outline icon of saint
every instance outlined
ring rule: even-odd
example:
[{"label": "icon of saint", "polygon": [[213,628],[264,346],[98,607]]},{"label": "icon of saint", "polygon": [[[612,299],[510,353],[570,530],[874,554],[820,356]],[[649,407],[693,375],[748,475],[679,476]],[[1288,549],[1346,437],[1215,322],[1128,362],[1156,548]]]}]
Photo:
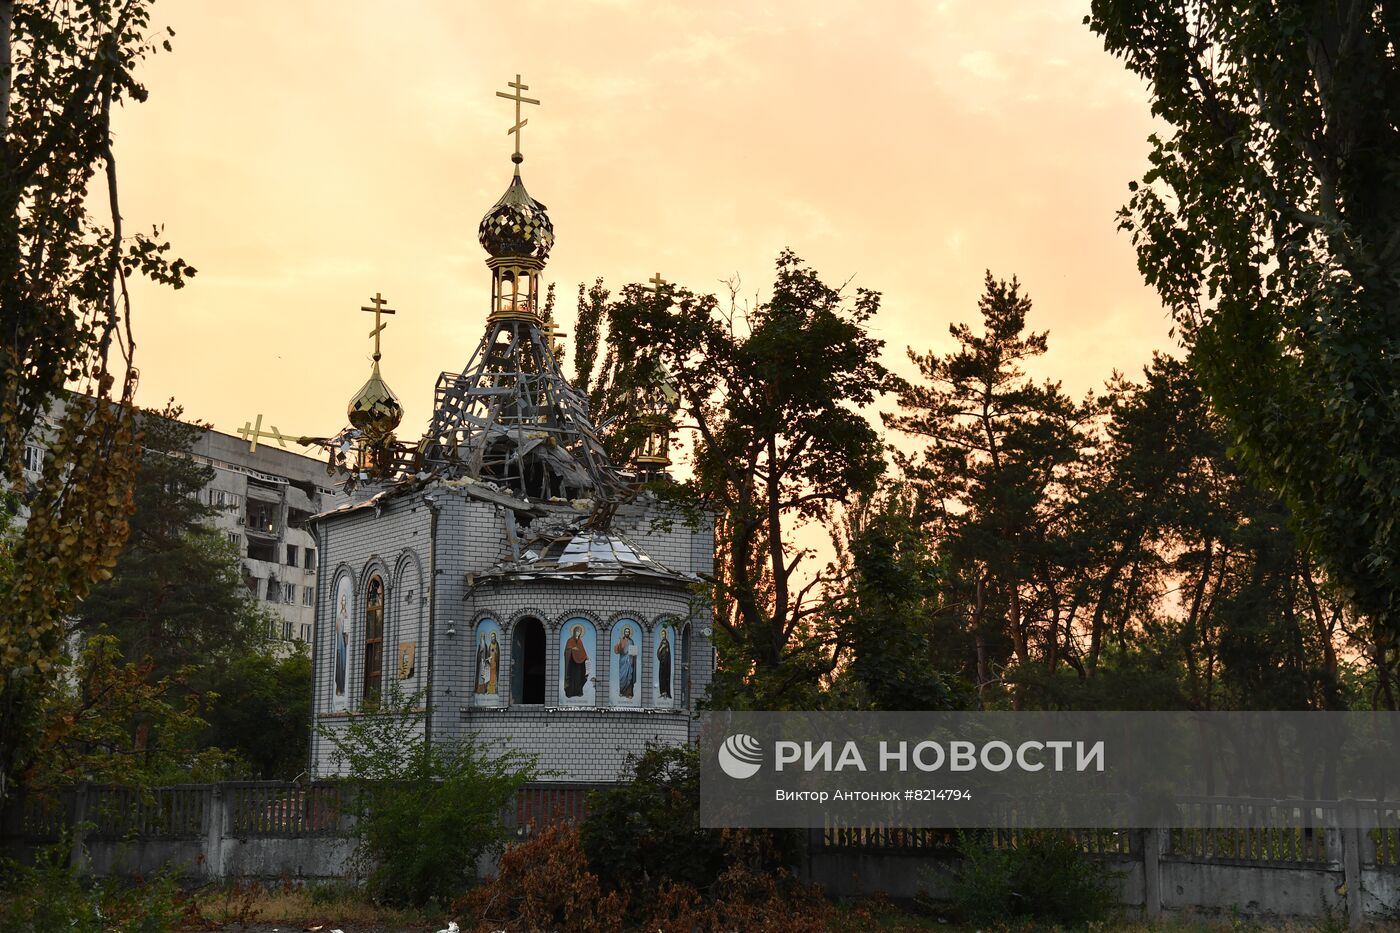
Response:
[{"label": "icon of saint", "polygon": [[671,686],[672,682],[672,666],[669,627],[662,627],[662,637],[656,651],[658,687],[660,697],[668,699],[672,698]]},{"label": "icon of saint", "polygon": [[618,657],[618,693],[620,697],[630,699],[634,698],[637,676],[637,648],[632,639],[632,626],[624,626],[620,637],[613,651]]},{"label": "icon of saint", "polygon": [[588,678],[588,663],[589,657],[583,642],[583,626],[574,624],[571,635],[565,647],[564,693],[566,697],[582,697],[584,688]]}]

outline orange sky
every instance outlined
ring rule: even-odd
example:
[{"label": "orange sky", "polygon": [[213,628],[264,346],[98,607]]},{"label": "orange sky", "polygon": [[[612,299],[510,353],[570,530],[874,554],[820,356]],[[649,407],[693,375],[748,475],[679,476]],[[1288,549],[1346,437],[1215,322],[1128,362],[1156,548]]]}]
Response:
[{"label": "orange sky", "polygon": [[331,434],[344,425],[345,403],[368,375],[370,316],[358,310],[377,289],[399,310],[385,333],[383,374],[407,408],[401,436],[415,441],[427,422],[437,373],[464,366],[483,331],[489,282],[476,224],[509,183],[511,104],[494,96],[519,71],[544,107],[528,108],[523,175],[531,194],[548,205],[558,236],[545,278],[558,283],[564,328],[570,330],[577,284],[602,275],[611,286],[661,275],[694,289],[715,290],[736,274],[749,295],[766,293],[778,250],[789,246],[827,278],[881,290],[886,302],[875,323],[891,364],[905,373],[904,346],[947,349],[949,322],[975,319],[984,269],[1021,279],[1035,303],[1032,327],[1051,330],[1051,351],[1036,372],[1061,378],[1075,396],[1119,369],[1134,372],[1169,341],[1167,316],[1138,275],[1128,237],[1115,230],[1114,214],[1144,166],[1150,123],[1146,90],[1104,51],[1082,22],[1088,0],[660,3],[625,0],[493,3],[241,0],[237,3],[167,2],[156,6],[156,24],[175,28],[175,50],[142,66],[152,99],[118,114],[116,149],[128,230],[159,224],[199,276],[178,293],[142,283],[133,292],[142,402],[154,406],[173,394],[193,416],[230,432],[258,413],[286,432]]}]

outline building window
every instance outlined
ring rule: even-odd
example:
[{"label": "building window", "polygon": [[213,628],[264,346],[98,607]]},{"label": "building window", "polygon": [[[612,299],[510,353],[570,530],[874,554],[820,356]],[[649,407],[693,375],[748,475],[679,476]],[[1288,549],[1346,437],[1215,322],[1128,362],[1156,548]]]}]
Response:
[{"label": "building window", "polygon": [[208,494],[209,505],[214,508],[227,511],[238,511],[242,504],[242,497],[235,493],[217,489],[209,489]]},{"label": "building window", "polygon": [[293,625],[290,621],[284,621],[282,625],[282,635],[283,639],[289,641],[292,639]]},{"label": "building window", "polygon": [[308,607],[314,607],[315,601],[315,586],[303,586],[302,591],[302,605]]},{"label": "building window", "polygon": [[363,697],[366,704],[376,703],[379,697],[382,677],[384,613],[385,600],[384,587],[381,577],[375,575],[370,579],[366,592],[365,631],[365,656],[363,682]]},{"label": "building window", "polygon": [[287,582],[283,584],[283,602],[287,604],[295,604],[296,600],[296,584]]},{"label": "building window", "polygon": [[307,624],[302,624],[300,627],[300,635],[299,640],[303,642],[309,642],[311,638],[311,625]]},{"label": "building window", "polygon": [[287,566],[296,567],[299,562],[299,549],[297,545],[286,544],[286,557],[285,562]]},{"label": "building window", "polygon": [[35,445],[25,445],[23,453],[23,470],[37,473],[42,472],[44,459],[44,449]]},{"label": "building window", "polygon": [[546,676],[546,641],[544,627],[540,620],[528,617],[518,621],[513,628],[511,663],[511,684],[512,702],[519,704],[539,705],[544,703]]},{"label": "building window", "polygon": [[276,557],[276,549],[274,543],[249,538],[247,542],[246,556],[251,559],[267,562],[274,562]]},{"label": "building window", "polygon": [[304,569],[309,572],[316,570],[316,549],[308,547],[304,549]]},{"label": "building window", "polygon": [[241,536],[236,532],[230,532],[226,532],[227,541],[236,548],[241,547]]},{"label": "building window", "polygon": [[267,534],[276,534],[279,527],[279,520],[280,506],[276,503],[249,499],[245,519],[248,529]]}]

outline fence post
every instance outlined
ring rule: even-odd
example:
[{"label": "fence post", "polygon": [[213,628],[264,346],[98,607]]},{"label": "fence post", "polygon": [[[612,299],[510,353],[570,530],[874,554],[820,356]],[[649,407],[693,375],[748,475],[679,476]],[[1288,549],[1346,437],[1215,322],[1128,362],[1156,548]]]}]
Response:
[{"label": "fence post", "polygon": [[225,811],[226,799],[222,783],[216,783],[209,786],[207,805],[205,809],[205,870],[210,880],[215,881],[222,880],[224,872],[224,863],[223,842],[227,823]]},{"label": "fence post", "polygon": [[1163,832],[1156,827],[1143,830],[1141,834],[1141,844],[1144,884],[1144,914],[1146,920],[1154,920],[1160,917],[1162,910],[1160,856],[1162,850]]},{"label": "fence post", "polygon": [[86,875],[90,869],[90,863],[87,854],[86,839],[88,832],[87,822],[88,816],[88,793],[90,785],[85,782],[75,787],[73,793],[73,810],[70,824],[72,833],[69,865],[78,875]]},{"label": "fence post", "polygon": [[1344,882],[1346,894],[1346,904],[1349,926],[1354,929],[1362,926],[1364,919],[1363,912],[1362,885],[1360,859],[1361,847],[1360,841],[1364,831],[1360,825],[1358,804],[1353,798],[1341,801],[1339,809],[1339,828],[1342,846]]}]

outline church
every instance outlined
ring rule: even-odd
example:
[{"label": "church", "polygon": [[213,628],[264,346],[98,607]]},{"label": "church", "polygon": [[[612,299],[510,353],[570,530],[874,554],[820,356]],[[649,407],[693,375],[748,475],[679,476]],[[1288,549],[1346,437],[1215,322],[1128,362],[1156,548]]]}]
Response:
[{"label": "church", "polygon": [[319,777],[335,773],[332,744],[318,733],[342,729],[357,716],[378,715],[381,698],[415,697],[419,713],[406,717],[406,728],[423,729],[426,741],[449,741],[474,734],[484,745],[534,754],[551,781],[613,783],[649,742],[679,744],[696,739],[694,712],[713,671],[710,614],[696,585],[714,569],[713,522],[682,519],[643,487],[669,466],[670,424],[663,407],[638,398],[636,409],[651,433],[630,464],[611,463],[583,395],[560,373],[554,324],[544,316],[540,279],[555,239],[546,206],[528,194],[520,173],[520,104],[529,103],[518,75],[509,95],[516,109],[514,176],[478,227],[491,287],[481,303],[485,335],[464,369],[438,378],[431,422],[416,446],[395,440],[403,408],[380,374],[379,336],[384,299],[373,299],[375,350],[370,378],[348,405],[349,428],[326,443],[333,465],[350,478],[348,501],[311,521],[320,555],[313,645],[314,689],[310,772]]}]

